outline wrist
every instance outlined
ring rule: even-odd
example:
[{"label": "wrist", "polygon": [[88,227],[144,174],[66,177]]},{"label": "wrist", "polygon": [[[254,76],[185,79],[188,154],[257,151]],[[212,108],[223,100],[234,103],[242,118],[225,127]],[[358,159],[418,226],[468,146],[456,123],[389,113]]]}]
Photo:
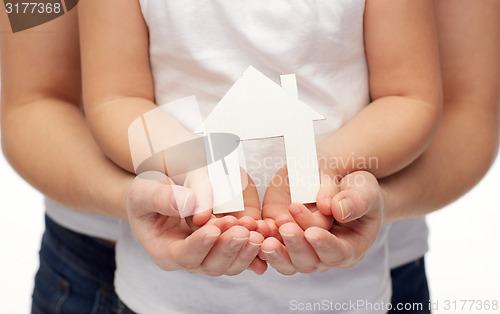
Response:
[{"label": "wrist", "polygon": [[341,168],[338,158],[333,156],[329,154],[324,150],[318,148],[317,154],[318,162],[318,166],[320,174],[320,177],[327,176],[331,179],[338,185],[344,176],[347,175]]}]

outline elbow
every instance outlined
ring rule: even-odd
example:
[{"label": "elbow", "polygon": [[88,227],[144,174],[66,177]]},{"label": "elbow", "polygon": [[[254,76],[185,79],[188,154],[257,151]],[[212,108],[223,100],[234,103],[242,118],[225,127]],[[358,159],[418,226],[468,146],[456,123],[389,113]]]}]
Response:
[{"label": "elbow", "polygon": [[478,174],[480,174],[482,178],[488,171],[491,167],[495,161],[498,155],[499,147],[499,139],[500,141],[498,125],[496,125],[486,140],[486,144],[481,148],[482,154],[478,157],[482,159],[478,161],[480,165],[482,165],[481,169],[478,169]]},{"label": "elbow", "polygon": [[426,98],[414,98],[420,103],[417,107],[417,112],[414,113],[414,120],[419,121],[416,125],[417,132],[415,132],[416,136],[416,140],[414,148],[415,153],[414,159],[415,159],[426,150],[435,138],[439,130],[441,121],[443,104],[441,93],[437,92]]},{"label": "elbow", "polygon": [[[438,87],[436,86],[425,93],[426,97],[414,97],[421,102],[420,108],[424,114],[421,132],[422,137],[420,139],[420,148],[419,155],[425,151],[434,139],[439,129],[441,121],[443,109],[443,98],[441,86]],[[421,109],[425,108],[425,110]]]},{"label": "elbow", "polygon": [[426,97],[421,99],[427,104],[428,119],[429,123],[428,128],[429,131],[427,145],[428,146],[435,136],[439,128],[441,120],[443,109],[443,94],[441,84],[434,84],[426,94]]}]

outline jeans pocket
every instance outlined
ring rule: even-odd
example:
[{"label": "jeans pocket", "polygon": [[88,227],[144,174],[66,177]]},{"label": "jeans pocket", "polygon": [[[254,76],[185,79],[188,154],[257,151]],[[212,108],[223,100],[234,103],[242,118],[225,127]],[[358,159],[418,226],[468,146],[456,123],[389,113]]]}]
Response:
[{"label": "jeans pocket", "polygon": [[64,303],[68,298],[70,293],[70,282],[50,267],[42,256],[40,259],[40,266],[35,278],[35,286],[32,298],[32,314],[62,313],[62,307]]}]

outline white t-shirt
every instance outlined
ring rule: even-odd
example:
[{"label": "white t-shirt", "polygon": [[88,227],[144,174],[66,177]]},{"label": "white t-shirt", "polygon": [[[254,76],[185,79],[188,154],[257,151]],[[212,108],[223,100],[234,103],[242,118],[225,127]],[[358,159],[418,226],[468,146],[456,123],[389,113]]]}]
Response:
[{"label": "white t-shirt", "polygon": [[[206,116],[250,64],[279,84],[279,74],[295,73],[297,77],[299,98],[327,119],[315,123],[316,139],[320,141],[333,132],[369,103],[368,78],[364,49],[363,28],[364,0],[269,1],[249,0],[234,1],[228,0],[203,1],[199,0],[140,0],[141,7],[150,35],[150,59],[155,85],[155,97],[157,104],[164,104],[192,95],[197,97],[202,117]],[[350,269],[333,269],[325,273],[284,276],[270,268],[262,277],[248,271],[236,276],[213,277],[181,271],[165,272],[158,268],[135,239],[127,223],[122,223],[117,248],[117,270],[115,278],[115,287],[120,298],[133,310],[140,313],[255,313],[263,312],[282,313],[305,308],[330,309],[336,312],[351,313],[384,313],[386,309],[380,302],[388,302],[390,297],[390,284],[386,235],[389,228],[383,227],[375,243],[361,263]],[[270,162],[263,166],[264,159],[283,160],[283,146],[281,138],[246,142],[244,146],[248,171],[258,186],[261,198],[266,184],[281,164]],[[183,118],[186,127],[193,129],[198,125],[189,125],[189,119]]]},{"label": "white t-shirt", "polygon": [[64,227],[79,233],[103,239],[115,241],[118,239],[119,224],[119,220],[108,216],[90,214],[73,210],[66,207],[46,197],[45,198],[45,202],[46,214],[53,220]]},{"label": "white t-shirt", "polygon": [[428,235],[429,233],[425,217],[421,217],[410,220],[406,220],[393,223],[389,231],[388,237],[389,259],[389,265],[391,269],[398,267],[423,257],[428,250]]}]

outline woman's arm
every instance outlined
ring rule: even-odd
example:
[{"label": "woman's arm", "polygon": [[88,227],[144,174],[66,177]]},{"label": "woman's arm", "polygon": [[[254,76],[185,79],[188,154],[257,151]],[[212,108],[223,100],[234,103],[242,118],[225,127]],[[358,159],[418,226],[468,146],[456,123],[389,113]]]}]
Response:
[{"label": "woman's arm", "polygon": [[[367,170],[380,179],[402,169],[416,159],[428,145],[437,127],[440,112],[441,94],[437,41],[431,0],[416,1],[367,0],[364,19],[365,46],[368,65],[371,103],[318,147],[321,155],[332,156],[341,161],[338,173],[342,176],[357,170]],[[372,163],[367,161],[374,158],[378,162]]]},{"label": "woman's arm", "polygon": [[381,182],[387,205],[384,222],[388,223],[400,220],[418,217],[438,209],[455,200],[474,186],[484,175],[491,165],[497,153],[499,141],[500,57],[500,2],[495,0],[474,1],[460,0],[440,0],[434,1],[440,46],[444,104],[442,120],[434,140],[422,156],[407,168]]},{"label": "woman's arm", "polygon": [[12,33],[5,10],[1,10],[1,28],[2,93],[1,118],[2,148],[7,159],[20,175],[47,196],[68,207],[89,213],[106,215],[126,219],[125,203],[127,190],[134,177],[115,166],[101,151],[93,139],[82,112],[79,107],[81,92],[77,13],[75,9],[50,22],[19,33]]},{"label": "woman's arm", "polygon": [[[319,146],[320,154],[344,159],[378,157],[380,167],[366,170],[346,167],[339,170],[343,180],[327,185],[324,177],[316,205],[321,213],[332,215],[340,223],[328,224],[315,211],[300,204],[290,204],[288,190],[285,185],[269,186],[263,204],[264,217],[275,218],[284,244],[273,238],[266,239],[262,245],[263,254],[271,266],[284,273],[320,271],[334,267],[352,267],[362,259],[378,235],[384,215],[384,204],[381,191],[373,174],[380,177],[386,176],[404,167],[418,156],[430,141],[437,124],[440,111],[441,89],[436,35],[431,1],[368,0],[365,11],[365,42],[370,74],[370,89],[373,102]],[[287,209],[291,217],[276,217]]]},{"label": "woman's arm", "polygon": [[260,247],[241,240],[237,246],[229,244],[233,238],[246,239],[257,245],[264,240],[262,236],[241,226],[220,230],[216,224],[206,225],[193,232],[187,228],[173,227],[158,234],[152,234],[154,222],[150,219],[141,219],[140,215],[150,217],[159,213],[168,216],[175,216],[178,211],[169,201],[159,203],[156,201],[172,198],[171,187],[159,181],[141,180],[119,168],[103,154],[93,138],[78,104],[81,98],[80,85],[80,67],[78,37],[78,22],[76,8],[53,21],[23,32],[12,34],[4,9],[0,10],[1,24],[2,95],[1,116],[2,148],[11,165],[33,186],[56,201],[70,208],[88,213],[105,215],[128,220],[127,210],[137,215],[131,215],[131,224],[143,224],[143,228],[135,228],[135,236],[140,239],[147,237],[146,248],[157,264],[167,269],[185,269],[212,274],[235,274],[250,268],[259,273],[265,272],[266,264],[253,259]]}]

